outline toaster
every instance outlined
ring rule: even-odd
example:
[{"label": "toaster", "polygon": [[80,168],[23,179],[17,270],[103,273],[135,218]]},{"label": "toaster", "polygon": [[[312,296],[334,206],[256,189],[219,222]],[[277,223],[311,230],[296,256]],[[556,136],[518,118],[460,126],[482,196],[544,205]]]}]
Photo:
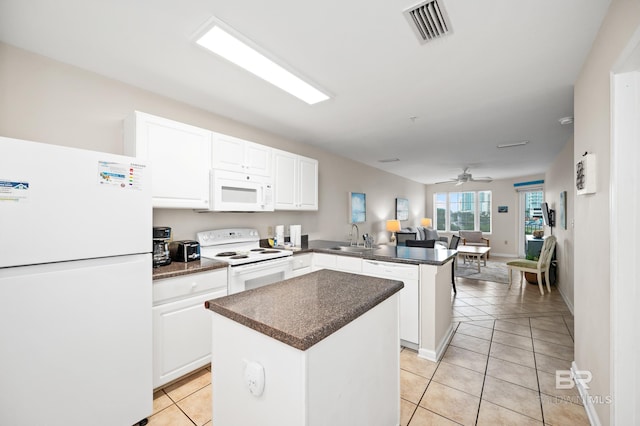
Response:
[{"label": "toaster", "polygon": [[198,260],[200,259],[200,245],[197,241],[189,240],[183,240],[181,241],[174,241],[169,244],[169,248],[170,256],[173,261],[180,262],[188,262]]}]

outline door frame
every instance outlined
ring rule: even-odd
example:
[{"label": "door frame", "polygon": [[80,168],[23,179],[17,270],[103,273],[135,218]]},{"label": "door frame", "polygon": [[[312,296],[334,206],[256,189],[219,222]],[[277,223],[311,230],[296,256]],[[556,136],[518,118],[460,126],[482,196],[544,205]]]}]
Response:
[{"label": "door frame", "polygon": [[640,155],[638,144],[640,137],[640,56],[640,28],[638,28],[611,71],[611,99],[610,224],[611,233],[610,248],[611,336],[611,390],[613,403],[611,407],[611,424],[638,424],[640,420],[640,408],[635,404],[640,398],[640,369],[634,345],[640,340],[640,312],[636,309],[640,302],[640,290],[637,285],[637,260],[640,253],[636,246],[640,238],[640,227],[637,222],[637,212],[640,207],[640,175],[636,162]]}]

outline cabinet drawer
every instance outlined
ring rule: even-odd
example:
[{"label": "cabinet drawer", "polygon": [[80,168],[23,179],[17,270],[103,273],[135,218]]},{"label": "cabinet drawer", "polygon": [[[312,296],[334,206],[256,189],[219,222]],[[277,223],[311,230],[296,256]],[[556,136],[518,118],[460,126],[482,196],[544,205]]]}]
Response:
[{"label": "cabinet drawer", "polygon": [[325,268],[334,269],[336,268],[336,255],[325,254],[321,253],[314,253],[313,260],[313,265],[319,269]]},{"label": "cabinet drawer", "polygon": [[363,260],[362,271],[366,274],[383,277],[395,278],[399,280],[408,279],[419,279],[419,267],[416,265],[411,265],[398,263],[374,261],[372,260]]},{"label": "cabinet drawer", "polygon": [[162,279],[153,281],[153,306],[163,303],[169,302],[177,299],[199,294],[210,291],[214,289],[227,289],[227,268],[218,270]]},{"label": "cabinet drawer", "polygon": [[293,271],[303,268],[311,266],[312,261],[312,257],[311,254],[305,254],[301,255],[294,255],[293,258]]},{"label": "cabinet drawer", "polygon": [[353,257],[346,256],[342,256],[338,255],[336,261],[336,265],[337,269],[348,272],[362,272],[362,259]]}]

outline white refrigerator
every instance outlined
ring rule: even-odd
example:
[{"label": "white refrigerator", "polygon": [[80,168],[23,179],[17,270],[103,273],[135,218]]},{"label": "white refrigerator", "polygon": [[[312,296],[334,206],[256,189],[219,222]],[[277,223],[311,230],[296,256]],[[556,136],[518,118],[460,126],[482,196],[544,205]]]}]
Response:
[{"label": "white refrigerator", "polygon": [[152,215],[149,167],[135,158],[0,137],[0,425],[87,425],[129,426],[145,420],[152,412],[152,240]]}]

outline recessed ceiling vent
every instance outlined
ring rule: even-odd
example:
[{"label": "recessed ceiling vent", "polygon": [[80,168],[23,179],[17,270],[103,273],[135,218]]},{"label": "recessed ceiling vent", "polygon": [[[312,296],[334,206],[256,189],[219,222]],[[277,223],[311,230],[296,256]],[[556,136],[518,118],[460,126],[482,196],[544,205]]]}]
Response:
[{"label": "recessed ceiling vent", "polygon": [[421,43],[426,43],[433,40],[444,37],[452,32],[448,17],[442,5],[442,1],[434,0],[423,2],[418,5],[404,11],[404,13]]}]

